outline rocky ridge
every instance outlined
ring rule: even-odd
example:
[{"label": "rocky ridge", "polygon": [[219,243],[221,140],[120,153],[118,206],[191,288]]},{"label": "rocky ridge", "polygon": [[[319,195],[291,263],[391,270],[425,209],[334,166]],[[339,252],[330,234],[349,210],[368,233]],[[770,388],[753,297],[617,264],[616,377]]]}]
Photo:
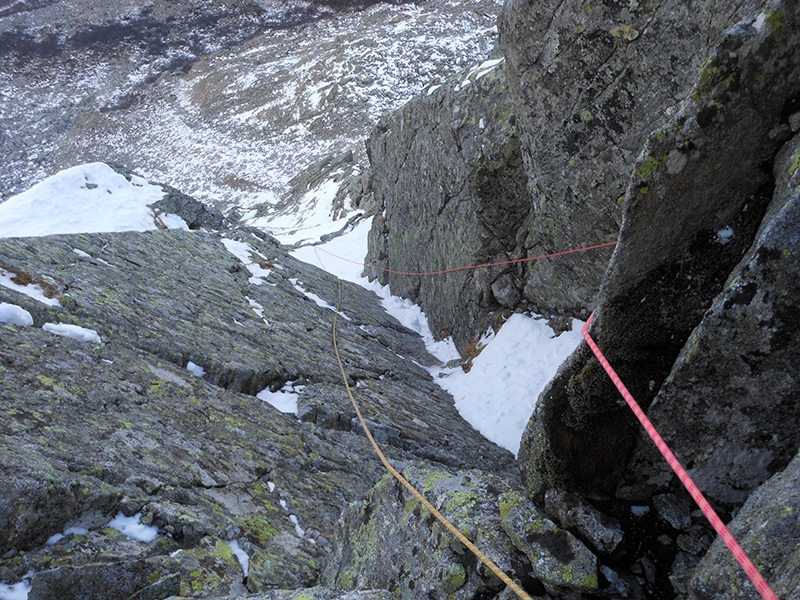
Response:
[{"label": "rocky ridge", "polygon": [[[3,270],[28,274],[30,282],[46,282],[61,306],[49,306],[3,286],[0,299],[26,308],[34,317],[34,327],[2,326],[2,466],[5,485],[0,500],[0,581],[16,581],[28,574],[31,598],[207,597],[309,587],[319,582],[326,557],[339,545],[334,526],[348,503],[359,500],[379,480],[382,468],[368,447],[343,390],[330,345],[331,309],[317,304],[312,296],[336,302],[337,284],[332,277],[291,258],[275,241],[256,230],[240,229],[220,234],[174,230],[7,239],[0,241]],[[446,471],[486,463],[506,486],[517,479],[510,454],[477,436],[419,364],[431,364],[419,338],[382,312],[369,292],[345,282],[339,330],[341,352],[350,378],[375,435],[394,460]],[[159,538],[148,544],[133,541],[105,525],[119,511],[158,528]],[[80,325],[96,331],[103,342],[94,344],[57,336],[40,328],[45,321]],[[282,413],[254,396],[265,389],[297,394],[297,416]],[[255,263],[245,265],[222,244],[247,244]],[[227,543],[237,540],[250,560],[246,576]],[[53,534],[77,527],[84,531],[45,544]],[[205,371],[197,378],[186,369],[190,361]],[[322,590],[313,597],[328,598],[333,592]]]}]

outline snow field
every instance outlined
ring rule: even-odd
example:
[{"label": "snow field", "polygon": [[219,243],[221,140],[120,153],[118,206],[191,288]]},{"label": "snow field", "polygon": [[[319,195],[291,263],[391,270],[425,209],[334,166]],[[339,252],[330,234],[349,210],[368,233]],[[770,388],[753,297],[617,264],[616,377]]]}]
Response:
[{"label": "snow field", "polygon": [[188,229],[187,223],[175,215],[158,215],[147,205],[161,200],[165,194],[162,188],[151,184],[139,177],[133,177],[130,181],[104,163],[91,163],[70,168],[53,175],[24,192],[8,199],[0,205],[0,237],[40,236],[56,234],[122,231],[140,231],[158,229],[157,218],[166,227]]},{"label": "snow field", "polygon": [[[514,314],[497,333],[489,331],[483,341],[485,348],[473,361],[469,372],[465,373],[461,367],[448,368],[436,367],[429,369],[437,384],[453,395],[457,409],[464,419],[488,439],[516,454],[525,428],[541,392],[563,362],[580,343],[582,322],[574,319],[572,331],[556,336],[544,320],[537,317]],[[380,297],[385,310],[403,324],[421,335],[429,352],[445,364],[460,357],[451,340],[435,341],[430,331],[425,314],[419,307],[408,300],[392,296],[389,288],[362,277],[367,235],[371,226],[371,218],[361,222],[350,232],[325,244],[301,247],[291,253],[296,258],[317,266],[341,278],[358,284],[373,291]]]}]

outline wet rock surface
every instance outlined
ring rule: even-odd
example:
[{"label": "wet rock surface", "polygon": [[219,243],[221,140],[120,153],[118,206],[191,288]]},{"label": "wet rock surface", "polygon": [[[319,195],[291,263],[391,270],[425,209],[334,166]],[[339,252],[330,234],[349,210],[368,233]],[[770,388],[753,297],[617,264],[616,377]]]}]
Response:
[{"label": "wet rock surface", "polygon": [[[288,256],[272,238],[248,229],[221,234],[175,230],[0,240],[0,261],[51,285],[62,305],[52,307],[3,286],[1,300],[25,307],[34,317],[33,327],[2,325],[0,371],[3,381],[0,439],[4,485],[0,499],[0,580],[14,582],[30,572],[33,597],[80,598],[91,583],[120,579],[103,597],[126,598],[147,588],[159,599],[178,590],[184,596],[207,597],[309,587],[316,583],[334,542],[334,526],[346,504],[362,497],[380,477],[382,468],[353,421],[330,344],[332,309],[315,303],[306,291],[336,304],[338,291],[335,279]],[[387,455],[403,460],[422,459],[455,468],[491,463],[501,478],[515,478],[511,454],[480,438],[458,415],[451,400],[417,364],[432,364],[419,338],[384,313],[371,293],[345,282],[338,330],[344,364],[366,415],[385,436]],[[106,525],[119,512],[158,528],[158,538],[148,543],[132,540]],[[68,323],[97,331],[102,343],[82,342],[42,330],[44,322]],[[297,396],[299,417],[281,412],[254,395],[265,389]],[[226,249],[240,239],[253,260],[248,265]],[[247,577],[229,544],[235,541],[250,559]],[[47,546],[48,537],[66,530],[67,536]],[[186,367],[204,368],[200,378]]]}]

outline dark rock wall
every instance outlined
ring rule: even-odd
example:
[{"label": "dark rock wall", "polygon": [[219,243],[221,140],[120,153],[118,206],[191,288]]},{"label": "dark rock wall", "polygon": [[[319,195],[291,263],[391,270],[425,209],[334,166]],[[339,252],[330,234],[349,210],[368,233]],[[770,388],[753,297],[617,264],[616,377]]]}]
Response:
[{"label": "dark rock wall", "polygon": [[[796,371],[800,338],[800,280],[796,277],[800,268],[800,173],[795,163],[800,159],[800,137],[785,144],[775,163],[776,191],[756,239],[683,348],[648,414],[692,468],[692,476],[710,499],[724,506],[740,506],[757,485],[788,464],[800,445],[800,384]],[[624,490],[626,497],[644,498],[670,480],[662,460],[651,460],[651,444],[640,441],[630,471],[632,475]],[[651,482],[645,491],[632,484]]]},{"label": "dark rock wall", "polygon": [[[800,454],[794,458],[786,469],[773,477],[752,494],[730,527],[732,533],[739,541],[778,598],[787,599],[800,597],[800,545],[796,544],[800,536],[800,521],[797,517],[800,506]],[[722,600],[756,600],[761,597],[752,586],[721,540],[717,540],[697,567],[689,586],[689,597],[693,600],[705,600],[711,598]]]},{"label": "dark rock wall", "polygon": [[[530,201],[502,62],[490,70],[465,73],[441,87],[431,89],[379,124],[368,141],[373,187],[378,212],[370,235],[368,261],[382,268],[408,272],[433,271],[525,256],[518,235],[518,228],[530,210]],[[416,277],[389,273],[367,268],[367,274],[392,287],[392,292],[418,302],[426,312],[433,334],[439,338],[451,335],[460,351],[499,321],[501,311],[513,307],[519,302],[518,282],[523,269],[498,267],[490,270],[464,271],[429,277]]]},{"label": "dark rock wall", "polygon": [[[665,379],[681,348],[751,243],[774,191],[773,163],[790,130],[789,118],[800,91],[800,54],[795,36],[786,33],[797,8],[790,6],[781,10],[781,25],[751,18],[729,31],[704,68],[694,93],[673,121],[653,133],[640,157],[629,188],[619,243],[606,276],[593,330],[594,336],[631,391],[647,407]],[[527,447],[538,449],[522,460],[553,484],[581,488],[585,492],[610,493],[617,482],[632,442],[627,424],[632,418],[619,407],[617,394],[586,346],[581,347],[545,393],[527,435]],[[608,463],[598,464],[587,448],[607,448]],[[549,431],[536,443],[537,431]]]},{"label": "dark rock wall", "polygon": [[[694,84],[701,64],[720,38],[722,32],[760,4],[747,1],[718,3],[712,0],[650,3],[512,0],[507,2],[499,20],[500,43],[507,60],[508,80],[519,125],[523,158],[534,203],[524,228],[527,232],[526,250],[533,255],[615,240],[620,227],[623,199],[635,159],[650,133],[669,120]],[[524,296],[539,313],[566,313],[587,318],[604,275],[609,253],[600,252],[532,264],[525,280]]]},{"label": "dark rock wall", "polygon": [[[798,146],[792,135],[800,129],[800,38],[796,34],[800,11],[796,2],[773,2],[760,14],[751,15],[726,32],[698,72],[696,85],[674,117],[651,135],[635,164],[626,197],[619,242],[604,279],[592,335],[633,394],[647,410],[648,414],[722,516],[727,519],[759,485],[786,466],[797,452],[800,384],[795,374],[797,336],[796,282],[798,276],[796,211]],[[582,344],[540,397],[518,454],[530,496],[540,502],[548,488],[569,489],[593,501],[622,520],[628,549],[611,558],[615,568],[634,559],[625,569],[647,575],[642,559],[650,561],[652,578],[643,577],[650,593],[687,594],[691,572],[703,552],[705,520],[692,513],[688,497],[640,429],[590,350]],[[752,539],[751,550],[777,552],[762,538]],[[637,520],[628,509],[633,504],[652,514]],[[792,572],[774,574],[791,589]],[[790,560],[790,546],[779,557]]]}]

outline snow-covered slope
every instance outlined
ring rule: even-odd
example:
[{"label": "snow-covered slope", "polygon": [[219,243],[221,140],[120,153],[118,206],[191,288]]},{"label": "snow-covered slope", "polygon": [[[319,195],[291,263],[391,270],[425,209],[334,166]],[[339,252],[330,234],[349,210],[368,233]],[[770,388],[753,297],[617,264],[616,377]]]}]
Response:
[{"label": "snow-covered slope", "polygon": [[[224,208],[235,204],[249,206],[284,196],[288,179],[326,154],[354,150],[356,158],[364,159],[362,142],[381,113],[397,108],[414,94],[464,68],[480,63],[490,53],[496,37],[495,18],[501,4],[498,0],[450,0],[403,5],[377,4],[361,12],[340,13],[296,27],[270,30],[242,42],[204,37],[196,56],[180,45],[156,51],[154,40],[137,41],[132,34],[113,47],[93,46],[88,49],[45,56],[43,47],[0,48],[0,150],[8,162],[0,177],[0,196],[16,194],[55,171],[88,162],[101,161],[129,166],[149,179],[166,182],[199,199]],[[37,22],[49,7],[0,18],[0,37],[22,27],[34,39],[69,35]],[[128,21],[145,18],[139,6]],[[126,21],[118,19],[107,26],[122,27]],[[94,11],[87,18],[101,19]]]},{"label": "snow-covered slope", "polygon": [[125,231],[142,231],[163,228],[189,228],[179,216],[160,213],[149,206],[163,198],[165,193],[161,187],[152,184],[140,177],[132,177],[130,181],[104,163],[92,163],[67,169],[35,185],[30,189],[0,204],[0,237],[40,236],[56,234]]}]

